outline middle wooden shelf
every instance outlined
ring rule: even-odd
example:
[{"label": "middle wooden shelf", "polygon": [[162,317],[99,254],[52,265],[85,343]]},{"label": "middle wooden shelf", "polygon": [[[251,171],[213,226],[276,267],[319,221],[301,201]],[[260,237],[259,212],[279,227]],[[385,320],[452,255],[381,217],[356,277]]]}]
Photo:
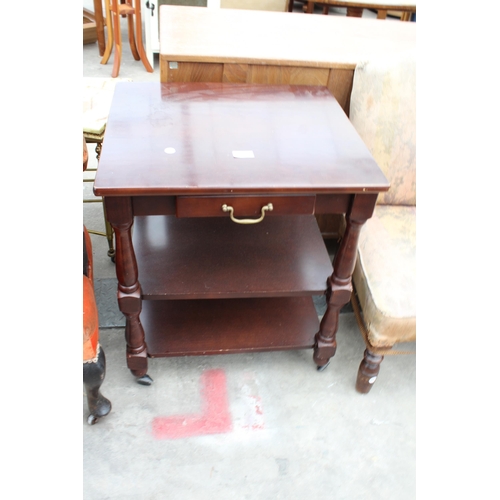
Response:
[{"label": "middle wooden shelf", "polygon": [[135,216],[133,241],[136,254],[143,299],[148,300],[246,298],[265,297],[283,297],[319,295],[325,292],[328,277],[332,274],[332,264],[314,216],[310,215],[268,216],[261,223],[250,225],[239,225],[224,217],[190,218],[178,218],[174,216]]}]

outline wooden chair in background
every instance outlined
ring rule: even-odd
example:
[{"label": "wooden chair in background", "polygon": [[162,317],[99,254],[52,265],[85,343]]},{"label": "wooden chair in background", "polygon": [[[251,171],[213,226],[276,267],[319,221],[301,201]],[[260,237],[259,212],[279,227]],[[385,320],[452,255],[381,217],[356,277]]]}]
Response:
[{"label": "wooden chair in background", "polygon": [[[97,161],[99,161],[104,138],[108,115],[116,83],[131,81],[131,79],[125,78],[100,78],[84,77],[82,89],[83,93],[83,134],[86,144],[96,144],[96,153]],[[90,229],[88,233],[106,236],[109,248],[108,255],[114,263],[115,254],[113,232],[104,212],[105,233]],[[103,203],[101,198],[93,196],[82,201],[85,203]],[[85,174],[82,182],[93,183],[95,174],[90,175]],[[86,173],[93,172],[97,172],[97,167],[84,169]]]},{"label": "wooden chair in background", "polygon": [[126,16],[128,24],[128,35],[131,51],[134,58],[137,61],[141,60],[146,70],[151,73],[154,71],[147,57],[142,38],[141,0],[125,0],[124,4],[117,0],[105,0],[106,23],[108,35],[108,39],[101,64],[107,64],[114,46],[115,53],[112,74],[113,79],[118,76],[120,67],[122,50],[122,41],[120,19],[121,16]]}]

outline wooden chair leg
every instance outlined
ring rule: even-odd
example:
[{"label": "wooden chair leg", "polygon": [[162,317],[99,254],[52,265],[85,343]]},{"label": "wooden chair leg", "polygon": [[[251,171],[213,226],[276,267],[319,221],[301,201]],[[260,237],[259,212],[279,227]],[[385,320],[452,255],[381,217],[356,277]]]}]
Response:
[{"label": "wooden chair leg", "polygon": [[108,242],[108,250],[107,255],[111,258],[112,262],[115,262],[115,256],[116,254],[114,246],[114,233],[113,229],[111,225],[107,220],[105,204],[103,199],[103,209],[105,225],[107,242]]},{"label": "wooden chair leg", "polygon": [[356,17],[361,18],[363,13],[363,8],[351,7],[347,7],[347,17]]},{"label": "wooden chair leg", "polygon": [[101,57],[104,55],[106,42],[105,39],[103,19],[102,4],[102,0],[93,0],[96,28],[99,53]]},{"label": "wooden chair leg", "polygon": [[356,390],[361,393],[365,394],[370,391],[378,375],[380,369],[380,365],[384,357],[373,353],[366,349],[364,353],[364,357],[360,365],[358,372],[356,384]]},{"label": "wooden chair leg", "polygon": [[113,35],[112,19],[112,15],[110,7],[110,0],[105,0],[106,23],[107,33],[106,45],[104,53],[100,64],[107,64],[111,54],[114,40]]},{"label": "wooden chair leg", "polygon": [[313,13],[314,9],[315,2],[313,1],[309,1],[307,2],[306,13],[311,14]]},{"label": "wooden chair leg", "polygon": [[[134,60],[138,61],[140,58],[137,48],[135,37],[135,32],[133,15],[127,15],[128,30],[128,34],[129,42],[131,50]],[[127,5],[133,8],[132,4],[132,0],[126,0]]]},{"label": "wooden chair leg", "polygon": [[153,73],[154,70],[149,61],[147,57],[145,49],[143,45],[142,36],[142,21],[140,4],[140,0],[135,0],[135,9],[136,31],[136,37],[139,55],[142,62],[147,72]]},{"label": "wooden chair leg", "polygon": [[379,9],[377,12],[377,19],[386,19],[387,17],[387,10],[385,10]]},{"label": "wooden chair leg", "polygon": [[119,13],[113,12],[113,19],[114,41],[114,49],[115,47],[114,62],[112,72],[112,77],[114,78],[118,77],[120,66],[121,60],[122,46],[122,42],[120,26],[120,18]]}]

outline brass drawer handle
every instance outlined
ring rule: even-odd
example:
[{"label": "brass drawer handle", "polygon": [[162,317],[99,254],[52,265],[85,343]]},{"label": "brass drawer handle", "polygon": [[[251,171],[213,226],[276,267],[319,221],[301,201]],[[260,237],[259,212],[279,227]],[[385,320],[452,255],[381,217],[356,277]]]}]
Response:
[{"label": "brass drawer handle", "polygon": [[257,219],[238,219],[234,217],[234,211],[233,207],[226,205],[227,204],[222,205],[222,211],[230,213],[230,217],[233,222],[240,224],[255,224],[260,222],[264,219],[266,211],[273,211],[273,206],[271,202],[261,208],[261,216]]}]

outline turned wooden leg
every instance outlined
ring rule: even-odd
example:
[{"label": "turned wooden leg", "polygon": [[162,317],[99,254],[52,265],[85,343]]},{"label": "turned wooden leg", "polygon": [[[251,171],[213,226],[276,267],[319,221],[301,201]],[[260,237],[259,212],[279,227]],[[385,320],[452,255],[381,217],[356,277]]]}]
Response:
[{"label": "turned wooden leg", "polygon": [[338,251],[335,256],[332,276],[327,279],[327,309],[321,321],[319,331],[315,337],[315,341],[313,358],[319,370],[324,369],[335,354],[337,345],[336,338],[340,310],[350,299],[352,291],[352,275],[356,263],[357,253],[357,245],[361,229],[366,220],[373,214],[377,195],[360,195],[354,196],[346,218],[346,228]]},{"label": "turned wooden leg", "polygon": [[115,251],[116,271],[118,282],[118,302],[120,310],[126,317],[125,335],[127,346],[127,366],[134,375],[140,378],[139,383],[149,385],[152,381],[147,374],[148,363],[147,358],[147,349],[144,332],[140,319],[140,314],[142,307],[141,289],[138,279],[138,269],[132,242],[131,230],[133,222],[133,216],[131,199],[124,197],[106,197],[105,202],[105,208],[108,219],[115,233]]},{"label": "turned wooden leg", "polygon": [[83,363],[83,382],[85,386],[88,404],[88,407],[90,414],[88,418],[88,423],[92,425],[96,423],[98,419],[103,417],[110,413],[111,409],[111,402],[100,393],[100,389],[105,377],[105,358],[104,351],[100,347],[97,358],[98,359],[89,361]]},{"label": "turned wooden leg", "polygon": [[380,365],[384,357],[373,353],[366,349],[364,353],[364,357],[360,365],[358,372],[356,384],[356,390],[361,393],[365,394],[369,392],[377,378],[380,369]]},{"label": "turned wooden leg", "polygon": [[98,142],[97,141],[95,150],[96,154],[96,158],[99,162],[102,149],[102,142]]},{"label": "turned wooden leg", "polygon": [[107,218],[106,209],[105,203],[103,201],[103,208],[105,224],[107,243],[108,241],[108,250],[107,255],[111,258],[112,262],[116,262],[115,261],[114,236],[113,229]]}]

